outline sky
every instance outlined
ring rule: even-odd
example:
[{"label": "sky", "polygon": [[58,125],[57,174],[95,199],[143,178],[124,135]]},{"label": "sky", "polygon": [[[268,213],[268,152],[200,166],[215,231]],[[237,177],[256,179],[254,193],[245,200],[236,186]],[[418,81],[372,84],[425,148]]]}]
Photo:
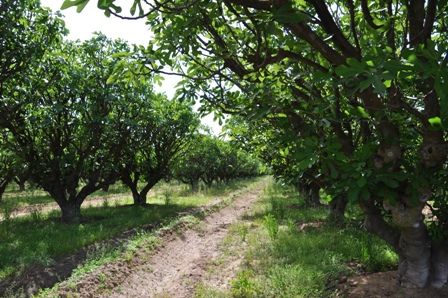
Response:
[{"label": "sky", "polygon": [[[101,32],[111,38],[120,38],[134,44],[146,45],[151,38],[151,32],[143,19],[139,20],[123,20],[112,16],[108,18],[104,15],[103,11],[99,10],[96,6],[97,1],[91,0],[81,13],[77,13],[75,8],[71,8],[61,11],[64,16],[65,25],[70,32],[68,38],[74,40],[85,40],[90,38],[94,32]],[[175,85],[179,82],[179,78],[175,76],[164,76],[164,80],[162,86],[155,86],[156,91],[164,93],[171,99],[175,92]],[[221,132],[221,126],[215,121],[213,121],[213,115],[208,115],[202,119],[202,123],[210,127],[213,133],[217,135]],[[59,11],[63,0],[41,0],[42,6],[48,7],[54,11]]]}]

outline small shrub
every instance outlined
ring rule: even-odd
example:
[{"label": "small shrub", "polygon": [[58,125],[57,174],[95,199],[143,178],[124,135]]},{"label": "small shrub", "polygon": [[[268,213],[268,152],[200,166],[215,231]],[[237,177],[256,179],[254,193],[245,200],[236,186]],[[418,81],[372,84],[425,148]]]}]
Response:
[{"label": "small shrub", "polygon": [[252,280],[253,275],[251,271],[247,270],[245,270],[238,273],[236,278],[232,281],[231,285],[232,285],[231,293],[233,297],[240,298],[244,298],[255,297],[256,295],[256,285]]},{"label": "small shrub", "polygon": [[276,239],[278,234],[279,226],[277,219],[271,214],[269,214],[265,216],[264,217],[263,223],[268,232],[269,235],[271,239]]}]

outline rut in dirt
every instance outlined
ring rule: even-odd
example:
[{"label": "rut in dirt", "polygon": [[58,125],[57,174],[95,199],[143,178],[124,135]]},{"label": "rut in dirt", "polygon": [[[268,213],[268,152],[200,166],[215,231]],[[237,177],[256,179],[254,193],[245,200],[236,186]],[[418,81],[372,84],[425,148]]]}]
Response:
[{"label": "rut in dirt", "polygon": [[[146,261],[134,260],[129,265],[119,264],[114,265],[110,264],[101,270],[101,274],[107,276],[107,289],[98,285],[98,277],[86,277],[77,287],[78,294],[82,297],[172,297],[181,298],[194,296],[195,287],[206,277],[208,264],[220,257],[221,253],[219,246],[227,235],[230,225],[238,222],[244,214],[248,212],[253,204],[259,199],[264,187],[265,183],[258,183],[257,187],[246,191],[236,196],[231,204],[204,218],[198,227],[187,229],[179,235],[173,234],[163,239],[161,245]],[[229,283],[233,274],[223,273],[225,277],[220,279],[222,283]],[[136,258],[143,257],[137,255]]]}]

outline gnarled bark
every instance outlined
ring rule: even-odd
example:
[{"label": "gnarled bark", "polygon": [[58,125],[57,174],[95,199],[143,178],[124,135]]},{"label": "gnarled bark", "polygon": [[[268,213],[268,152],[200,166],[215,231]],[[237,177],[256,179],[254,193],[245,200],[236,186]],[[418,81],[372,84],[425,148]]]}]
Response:
[{"label": "gnarled bark", "polygon": [[438,242],[433,242],[431,250],[431,271],[430,286],[434,288],[440,288],[444,286],[447,282],[448,276],[448,250],[447,252],[448,245],[448,241],[436,241]]},{"label": "gnarled bark", "polygon": [[305,206],[316,207],[322,205],[320,201],[320,196],[319,194],[320,188],[317,184],[313,183],[298,183],[297,189],[302,196],[305,202]]},{"label": "gnarled bark", "polygon": [[149,179],[144,187],[139,191],[138,188],[138,181],[132,181],[132,179],[122,179],[123,183],[124,183],[128,186],[132,193],[133,197],[133,204],[136,206],[146,206],[147,204],[147,195],[150,190],[158,181],[162,178],[158,178],[154,177],[153,179]]},{"label": "gnarled bark", "polygon": [[199,189],[199,180],[196,180],[194,179],[190,181],[191,191],[193,192],[197,192]]},{"label": "gnarled bark", "polygon": [[365,218],[364,222],[366,230],[376,235],[386,241],[389,245],[395,249],[395,251],[399,251],[399,246],[400,232],[395,228],[385,221],[381,213],[381,209],[375,203],[374,199],[371,199],[367,201],[361,201],[360,205],[365,214]]},{"label": "gnarled bark", "polygon": [[345,219],[345,211],[348,201],[346,197],[344,196],[340,196],[335,198],[330,202],[330,209],[329,220],[335,223],[336,224],[343,224]]},{"label": "gnarled bark", "polygon": [[[392,212],[392,219],[398,227],[400,231],[399,249],[398,252],[400,256],[399,277],[401,285],[405,287],[411,288],[415,287],[420,288],[427,286],[430,282],[431,264],[431,241],[429,237],[428,232],[424,223],[422,214],[423,204],[419,204],[416,206],[408,206],[401,202],[393,205],[384,204],[386,208]],[[402,199],[403,203],[406,200]]]},{"label": "gnarled bark", "polygon": [[61,207],[62,216],[61,218],[63,222],[69,224],[73,224],[80,223],[81,221],[81,204],[80,204],[76,202],[66,202],[62,203],[59,203],[60,209]]}]

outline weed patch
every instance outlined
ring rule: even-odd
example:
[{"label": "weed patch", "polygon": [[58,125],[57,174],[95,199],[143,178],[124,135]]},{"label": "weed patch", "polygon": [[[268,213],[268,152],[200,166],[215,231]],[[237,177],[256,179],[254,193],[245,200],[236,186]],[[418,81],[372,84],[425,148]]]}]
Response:
[{"label": "weed patch", "polygon": [[359,219],[355,219],[344,228],[337,227],[327,224],[325,220],[328,214],[327,208],[306,208],[298,195],[292,189],[273,184],[266,189],[264,198],[246,218],[251,221],[255,228],[246,236],[249,246],[245,259],[246,267],[242,269],[232,283],[232,288],[228,295],[235,297],[328,297],[336,296],[336,288],[339,278],[364,271],[373,272],[389,270],[397,265],[397,256],[382,240],[369,234],[359,227]]}]

